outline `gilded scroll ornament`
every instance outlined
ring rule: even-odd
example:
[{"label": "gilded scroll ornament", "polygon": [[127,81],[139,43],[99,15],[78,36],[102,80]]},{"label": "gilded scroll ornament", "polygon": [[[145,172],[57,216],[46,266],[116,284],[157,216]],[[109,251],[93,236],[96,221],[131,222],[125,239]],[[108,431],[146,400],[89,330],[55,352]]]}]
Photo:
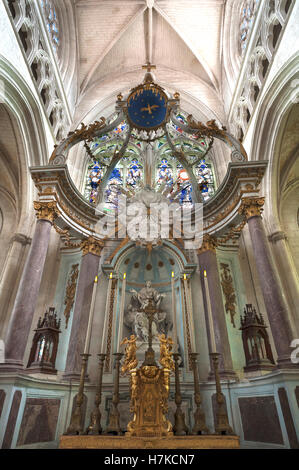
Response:
[{"label": "gilded scroll ornament", "polygon": [[246,215],[245,216],[247,220],[252,217],[257,216],[261,216],[261,214],[263,210],[263,206],[265,201],[265,197],[244,197],[243,199],[242,197],[242,202],[238,212],[242,215]]},{"label": "gilded scroll ornament", "polygon": [[138,360],[136,358],[136,353],[137,349],[136,342],[137,338],[135,335],[131,335],[129,340],[126,336],[119,345],[126,345],[124,362],[121,368],[122,375],[123,374],[124,374],[136,368],[138,364]]},{"label": "gilded scroll ornament", "polygon": [[57,207],[57,205],[56,201],[43,202],[39,201],[34,201],[34,208],[36,212],[37,219],[40,220],[47,220],[53,223],[54,219],[60,215],[60,213]]},{"label": "gilded scroll ornament", "polygon": [[216,238],[208,234],[205,234],[203,237],[203,241],[201,247],[198,249],[198,253],[199,255],[207,251],[211,251],[215,253],[216,252],[216,248],[218,244]]},{"label": "gilded scroll ornament", "polygon": [[83,253],[83,256],[89,254],[89,253],[93,254],[99,257],[104,246],[104,242],[91,236],[86,239],[83,240],[80,245],[81,249]]},{"label": "gilded scroll ornament", "polygon": [[230,270],[228,264],[221,263],[221,270],[222,268],[221,277],[221,283],[223,292],[225,299],[225,311],[230,313],[231,322],[234,328],[236,327],[234,317],[236,313],[236,299],[235,290],[233,285],[233,281]]},{"label": "gilded scroll ornament", "polygon": [[79,264],[73,264],[72,267],[69,277],[68,282],[66,289],[66,293],[64,302],[65,308],[64,312],[65,320],[65,328],[67,328],[71,310],[73,306],[74,302],[77,284],[77,282],[79,271]]}]

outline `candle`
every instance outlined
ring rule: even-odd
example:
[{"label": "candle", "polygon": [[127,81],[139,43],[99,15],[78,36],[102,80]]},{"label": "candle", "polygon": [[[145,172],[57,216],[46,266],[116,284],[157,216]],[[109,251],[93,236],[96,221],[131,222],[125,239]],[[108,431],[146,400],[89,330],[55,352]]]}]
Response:
[{"label": "candle", "polygon": [[106,302],[105,314],[104,319],[104,324],[102,332],[102,336],[101,351],[102,354],[105,354],[106,350],[106,342],[105,344],[107,337],[107,328],[109,312],[110,299],[113,276],[113,275],[112,271],[109,276],[108,288],[108,292]]},{"label": "candle", "polygon": [[93,290],[92,293],[92,297],[90,307],[89,317],[87,330],[85,344],[84,350],[84,354],[89,354],[90,341],[92,324],[93,321],[94,309],[96,294],[97,285],[98,281],[98,276],[96,276],[94,280]]},{"label": "candle", "polygon": [[174,345],[173,349],[174,353],[177,353],[178,351],[177,336],[177,329],[176,310],[175,296],[174,277],[174,272],[172,272],[171,275],[172,296],[172,300],[173,316],[173,336]]},{"label": "candle", "polygon": [[214,325],[212,315],[211,305],[210,298],[207,274],[206,270],[204,270],[204,284],[205,288],[207,305],[208,315],[208,319],[210,332],[211,348],[211,352],[213,353],[217,352],[216,350],[216,346],[214,330]]},{"label": "candle", "polygon": [[120,306],[119,323],[118,342],[118,351],[120,351],[120,344],[123,338],[122,339],[123,331],[123,327],[124,307],[125,300],[126,284],[126,273],[124,273],[123,276],[122,288]]}]

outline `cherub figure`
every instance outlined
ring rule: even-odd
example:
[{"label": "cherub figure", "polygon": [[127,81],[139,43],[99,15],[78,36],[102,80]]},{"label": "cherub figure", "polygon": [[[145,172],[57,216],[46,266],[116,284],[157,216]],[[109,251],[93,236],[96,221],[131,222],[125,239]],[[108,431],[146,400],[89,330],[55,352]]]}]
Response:
[{"label": "cherub figure", "polygon": [[122,374],[124,374],[129,371],[137,367],[138,363],[138,361],[136,358],[136,353],[137,349],[136,342],[137,337],[135,335],[131,335],[129,340],[126,336],[119,345],[123,345],[126,344],[125,355],[125,359],[121,369]]},{"label": "cherub figure", "polygon": [[172,338],[167,338],[165,334],[164,333],[160,335],[158,335],[158,337],[160,341],[160,359],[159,361],[162,366],[163,367],[172,370],[174,370],[174,362],[172,358],[172,354],[171,350],[172,348],[173,342]]}]

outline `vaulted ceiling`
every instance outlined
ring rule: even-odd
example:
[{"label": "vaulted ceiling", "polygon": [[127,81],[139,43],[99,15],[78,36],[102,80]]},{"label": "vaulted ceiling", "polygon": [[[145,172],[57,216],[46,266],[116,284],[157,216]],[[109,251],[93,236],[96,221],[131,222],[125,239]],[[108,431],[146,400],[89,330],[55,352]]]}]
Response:
[{"label": "vaulted ceiling", "polygon": [[199,108],[200,117],[217,118],[223,122],[224,116],[221,95],[221,80],[222,36],[224,12],[226,0],[74,0],[76,16],[78,53],[78,72],[79,94],[75,118],[75,122],[92,120],[100,113],[112,111],[116,96],[120,92],[125,93],[143,80],[144,72],[140,67],[148,61],[156,65],[155,76],[157,82],[171,92],[177,91],[181,93],[183,107],[192,112]]}]

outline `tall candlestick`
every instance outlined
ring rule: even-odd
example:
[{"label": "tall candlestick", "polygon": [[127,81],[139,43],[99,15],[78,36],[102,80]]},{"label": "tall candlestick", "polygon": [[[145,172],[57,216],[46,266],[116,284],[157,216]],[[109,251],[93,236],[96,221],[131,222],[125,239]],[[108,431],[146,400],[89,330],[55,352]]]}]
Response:
[{"label": "tall candlestick", "polygon": [[118,353],[120,350],[120,343],[122,342],[123,328],[124,307],[125,300],[126,284],[126,273],[124,273],[123,276],[122,288],[120,304],[119,319],[118,343],[117,341],[118,348]]},{"label": "tall candlestick", "polygon": [[178,351],[177,334],[177,330],[176,311],[175,293],[174,280],[174,272],[171,273],[172,278],[171,279],[172,295],[172,299],[173,319],[173,333],[174,339],[173,337],[174,344],[173,349],[174,353],[177,353]]},{"label": "tall candlestick", "polygon": [[109,311],[110,299],[112,283],[113,279],[113,273],[111,272],[109,276],[108,289],[105,312],[104,323],[102,334],[102,338],[101,349],[100,353],[105,355],[106,351],[107,331],[107,330]]},{"label": "tall candlestick", "polygon": [[187,308],[187,315],[189,323],[191,349],[193,353],[195,350],[194,331],[193,316],[192,299],[190,289],[188,283],[187,275],[185,274],[184,273],[183,279],[186,298]]},{"label": "tall candlestick", "polygon": [[96,276],[94,280],[93,290],[92,293],[92,297],[89,316],[88,325],[85,342],[84,353],[85,354],[89,354],[90,341],[92,324],[93,323],[94,309],[95,304],[96,292],[98,280],[98,276]]},{"label": "tall candlestick", "polygon": [[209,290],[207,275],[207,273],[205,269],[204,272],[204,283],[206,295],[207,308],[208,312],[208,317],[210,334],[211,346],[211,352],[213,353],[217,352],[216,349],[215,335],[214,330],[214,326],[212,314],[210,297]]}]

